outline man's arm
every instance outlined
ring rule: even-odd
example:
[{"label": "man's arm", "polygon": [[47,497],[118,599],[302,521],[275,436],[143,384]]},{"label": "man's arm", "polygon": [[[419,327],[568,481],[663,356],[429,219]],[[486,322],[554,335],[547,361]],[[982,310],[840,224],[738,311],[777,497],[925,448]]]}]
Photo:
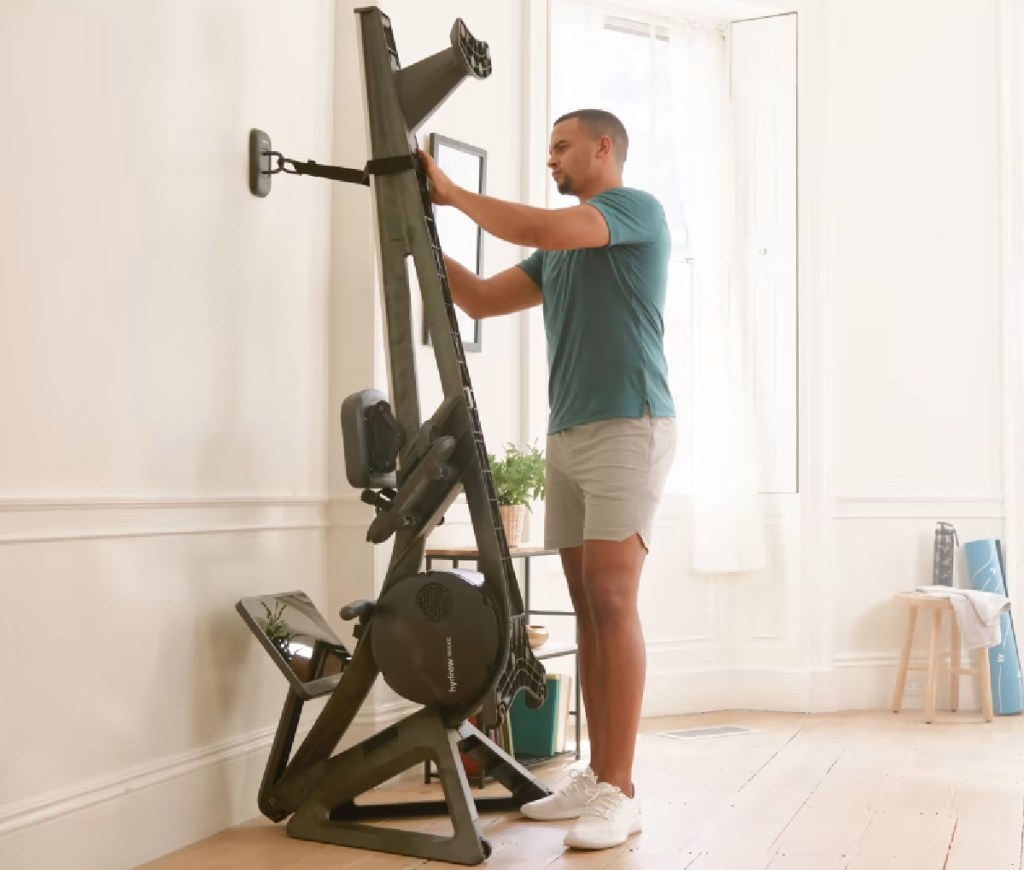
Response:
[{"label": "man's arm", "polygon": [[509,202],[471,192],[452,183],[425,152],[420,151],[432,188],[432,200],[437,204],[453,206],[461,211],[488,233],[509,243],[546,250],[562,250],[603,247],[610,243],[609,230],[604,218],[596,208],[585,204],[557,210],[542,209]]},{"label": "man's arm", "polygon": [[515,266],[484,280],[446,255],[444,255],[453,301],[470,317],[478,319],[521,311],[542,304],[542,292],[524,270]]}]

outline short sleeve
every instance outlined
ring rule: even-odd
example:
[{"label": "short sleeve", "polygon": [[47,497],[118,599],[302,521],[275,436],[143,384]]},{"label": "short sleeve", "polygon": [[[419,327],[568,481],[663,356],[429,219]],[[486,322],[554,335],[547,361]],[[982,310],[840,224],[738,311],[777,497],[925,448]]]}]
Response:
[{"label": "short sleeve", "polygon": [[649,194],[639,190],[619,187],[604,191],[586,202],[599,210],[607,223],[609,229],[610,245],[640,244],[655,241],[663,231],[665,220],[663,209],[657,199]]},{"label": "short sleeve", "polygon": [[544,252],[539,249],[519,264],[519,268],[523,269],[537,287],[543,289],[542,282]]}]

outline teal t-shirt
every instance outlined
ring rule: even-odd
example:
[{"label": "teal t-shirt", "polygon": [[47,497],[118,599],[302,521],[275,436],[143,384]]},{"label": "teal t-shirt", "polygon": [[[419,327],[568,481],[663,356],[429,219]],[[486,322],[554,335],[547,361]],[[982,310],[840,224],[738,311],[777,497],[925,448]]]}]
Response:
[{"label": "teal t-shirt", "polygon": [[549,369],[549,434],[597,420],[642,417],[647,404],[653,417],[672,417],[676,413],[667,380],[667,367],[663,349],[664,325],[663,317],[671,242],[664,211],[655,196],[636,189],[620,187],[607,190],[585,202],[601,211],[610,231],[610,243],[606,247],[557,251],[537,250],[519,265],[542,291]]}]

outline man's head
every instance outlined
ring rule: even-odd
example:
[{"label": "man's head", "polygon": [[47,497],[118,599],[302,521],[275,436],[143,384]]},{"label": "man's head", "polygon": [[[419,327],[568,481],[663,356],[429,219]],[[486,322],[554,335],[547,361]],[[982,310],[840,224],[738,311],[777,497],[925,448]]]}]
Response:
[{"label": "man's head", "polygon": [[550,142],[548,164],[560,193],[574,195],[585,199],[610,186],[621,184],[621,176],[628,149],[628,135],[621,121],[612,113],[595,109],[585,109],[564,114],[554,122]]}]

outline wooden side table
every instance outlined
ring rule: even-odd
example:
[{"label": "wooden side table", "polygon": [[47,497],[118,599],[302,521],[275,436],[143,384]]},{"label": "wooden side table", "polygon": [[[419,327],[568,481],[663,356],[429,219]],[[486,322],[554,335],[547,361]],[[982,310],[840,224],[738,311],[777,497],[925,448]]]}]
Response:
[{"label": "wooden side table", "polygon": [[[961,637],[952,604],[949,599],[913,592],[904,592],[893,596],[896,602],[908,607],[907,627],[898,666],[892,704],[894,712],[901,712],[908,670],[926,671],[925,713],[923,721],[930,723],[935,719],[938,673],[950,673],[950,709],[955,712],[959,706],[959,681],[962,675],[976,675],[984,720],[993,720],[993,704],[988,649],[977,649],[978,665],[974,668],[961,667]],[[930,613],[929,654],[925,665],[910,665],[910,658],[919,611]],[[948,667],[940,666],[940,639],[943,615],[949,613],[950,629],[950,662]]]}]

